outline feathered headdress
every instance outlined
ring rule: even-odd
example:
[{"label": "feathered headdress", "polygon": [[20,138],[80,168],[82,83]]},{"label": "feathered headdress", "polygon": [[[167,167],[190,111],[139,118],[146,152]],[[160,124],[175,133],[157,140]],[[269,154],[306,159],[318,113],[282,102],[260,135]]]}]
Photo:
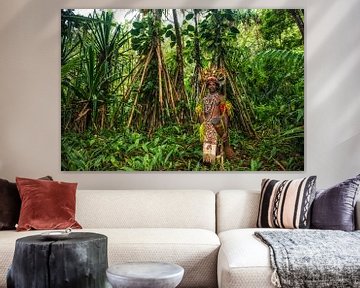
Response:
[{"label": "feathered headdress", "polygon": [[219,85],[223,85],[224,81],[225,83],[226,76],[225,69],[223,68],[219,68],[211,67],[209,68],[203,69],[201,73],[201,81],[206,84],[212,81],[216,82]]}]

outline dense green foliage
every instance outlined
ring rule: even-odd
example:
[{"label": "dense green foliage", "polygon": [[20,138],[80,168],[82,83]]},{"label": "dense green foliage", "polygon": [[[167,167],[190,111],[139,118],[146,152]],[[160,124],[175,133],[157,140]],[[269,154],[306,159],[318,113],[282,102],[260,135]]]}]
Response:
[{"label": "dense green foliage", "polygon": [[[304,73],[303,12],[299,10],[243,9],[237,10],[174,10],[129,10],[123,21],[117,22],[116,11],[91,11],[88,16],[78,15],[77,10],[62,10],[61,25],[61,94],[62,170],[81,171],[131,171],[138,170],[151,171],[188,170],[197,171],[220,170],[236,171],[252,170],[304,170]],[[221,164],[206,166],[202,164],[202,144],[199,139],[199,126],[194,108],[205,92],[204,85],[200,80],[200,73],[207,67],[221,68],[226,72],[223,81],[222,91],[234,106],[234,114],[230,122],[230,141],[236,152],[236,157]]]}]

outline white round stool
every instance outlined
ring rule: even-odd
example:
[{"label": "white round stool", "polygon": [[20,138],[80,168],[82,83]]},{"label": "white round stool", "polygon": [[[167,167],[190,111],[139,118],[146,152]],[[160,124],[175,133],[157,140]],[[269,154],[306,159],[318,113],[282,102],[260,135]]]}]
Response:
[{"label": "white round stool", "polygon": [[175,264],[158,262],[128,262],[130,263],[117,264],[108,268],[106,274],[109,281],[114,288],[175,288],[181,281],[185,270],[180,266]]}]

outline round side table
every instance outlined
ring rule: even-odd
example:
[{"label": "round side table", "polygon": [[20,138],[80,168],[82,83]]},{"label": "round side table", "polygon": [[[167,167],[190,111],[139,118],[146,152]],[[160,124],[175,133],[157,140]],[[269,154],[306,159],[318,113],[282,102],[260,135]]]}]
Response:
[{"label": "round side table", "polygon": [[7,277],[7,288],[13,288],[27,287],[46,288],[93,288],[104,287],[106,284],[106,270],[108,266],[107,257],[107,237],[101,234],[84,232],[73,232],[65,239],[54,240],[46,239],[42,235],[37,235],[20,238],[16,240],[14,258]]},{"label": "round side table", "polygon": [[106,272],[108,280],[114,288],[175,288],[181,281],[185,270],[180,266],[175,264],[158,262],[135,262],[131,263],[119,264],[109,267]]}]

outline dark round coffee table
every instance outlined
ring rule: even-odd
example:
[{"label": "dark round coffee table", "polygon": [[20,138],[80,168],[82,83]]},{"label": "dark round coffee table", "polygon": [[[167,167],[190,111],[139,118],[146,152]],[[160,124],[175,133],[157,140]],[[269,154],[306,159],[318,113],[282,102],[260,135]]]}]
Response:
[{"label": "dark round coffee table", "polygon": [[101,234],[84,232],[72,232],[66,238],[52,239],[44,237],[39,230],[39,235],[30,236],[17,239],[16,241],[13,261],[7,277],[7,288],[18,287],[55,288],[75,287],[78,288],[92,288],[104,287],[106,282],[106,270],[108,266],[107,251],[107,237]]},{"label": "dark round coffee table", "polygon": [[181,281],[185,270],[180,266],[175,264],[158,262],[134,262],[132,263],[127,263],[119,264],[109,267],[106,272],[108,280],[114,288],[175,288]]}]

